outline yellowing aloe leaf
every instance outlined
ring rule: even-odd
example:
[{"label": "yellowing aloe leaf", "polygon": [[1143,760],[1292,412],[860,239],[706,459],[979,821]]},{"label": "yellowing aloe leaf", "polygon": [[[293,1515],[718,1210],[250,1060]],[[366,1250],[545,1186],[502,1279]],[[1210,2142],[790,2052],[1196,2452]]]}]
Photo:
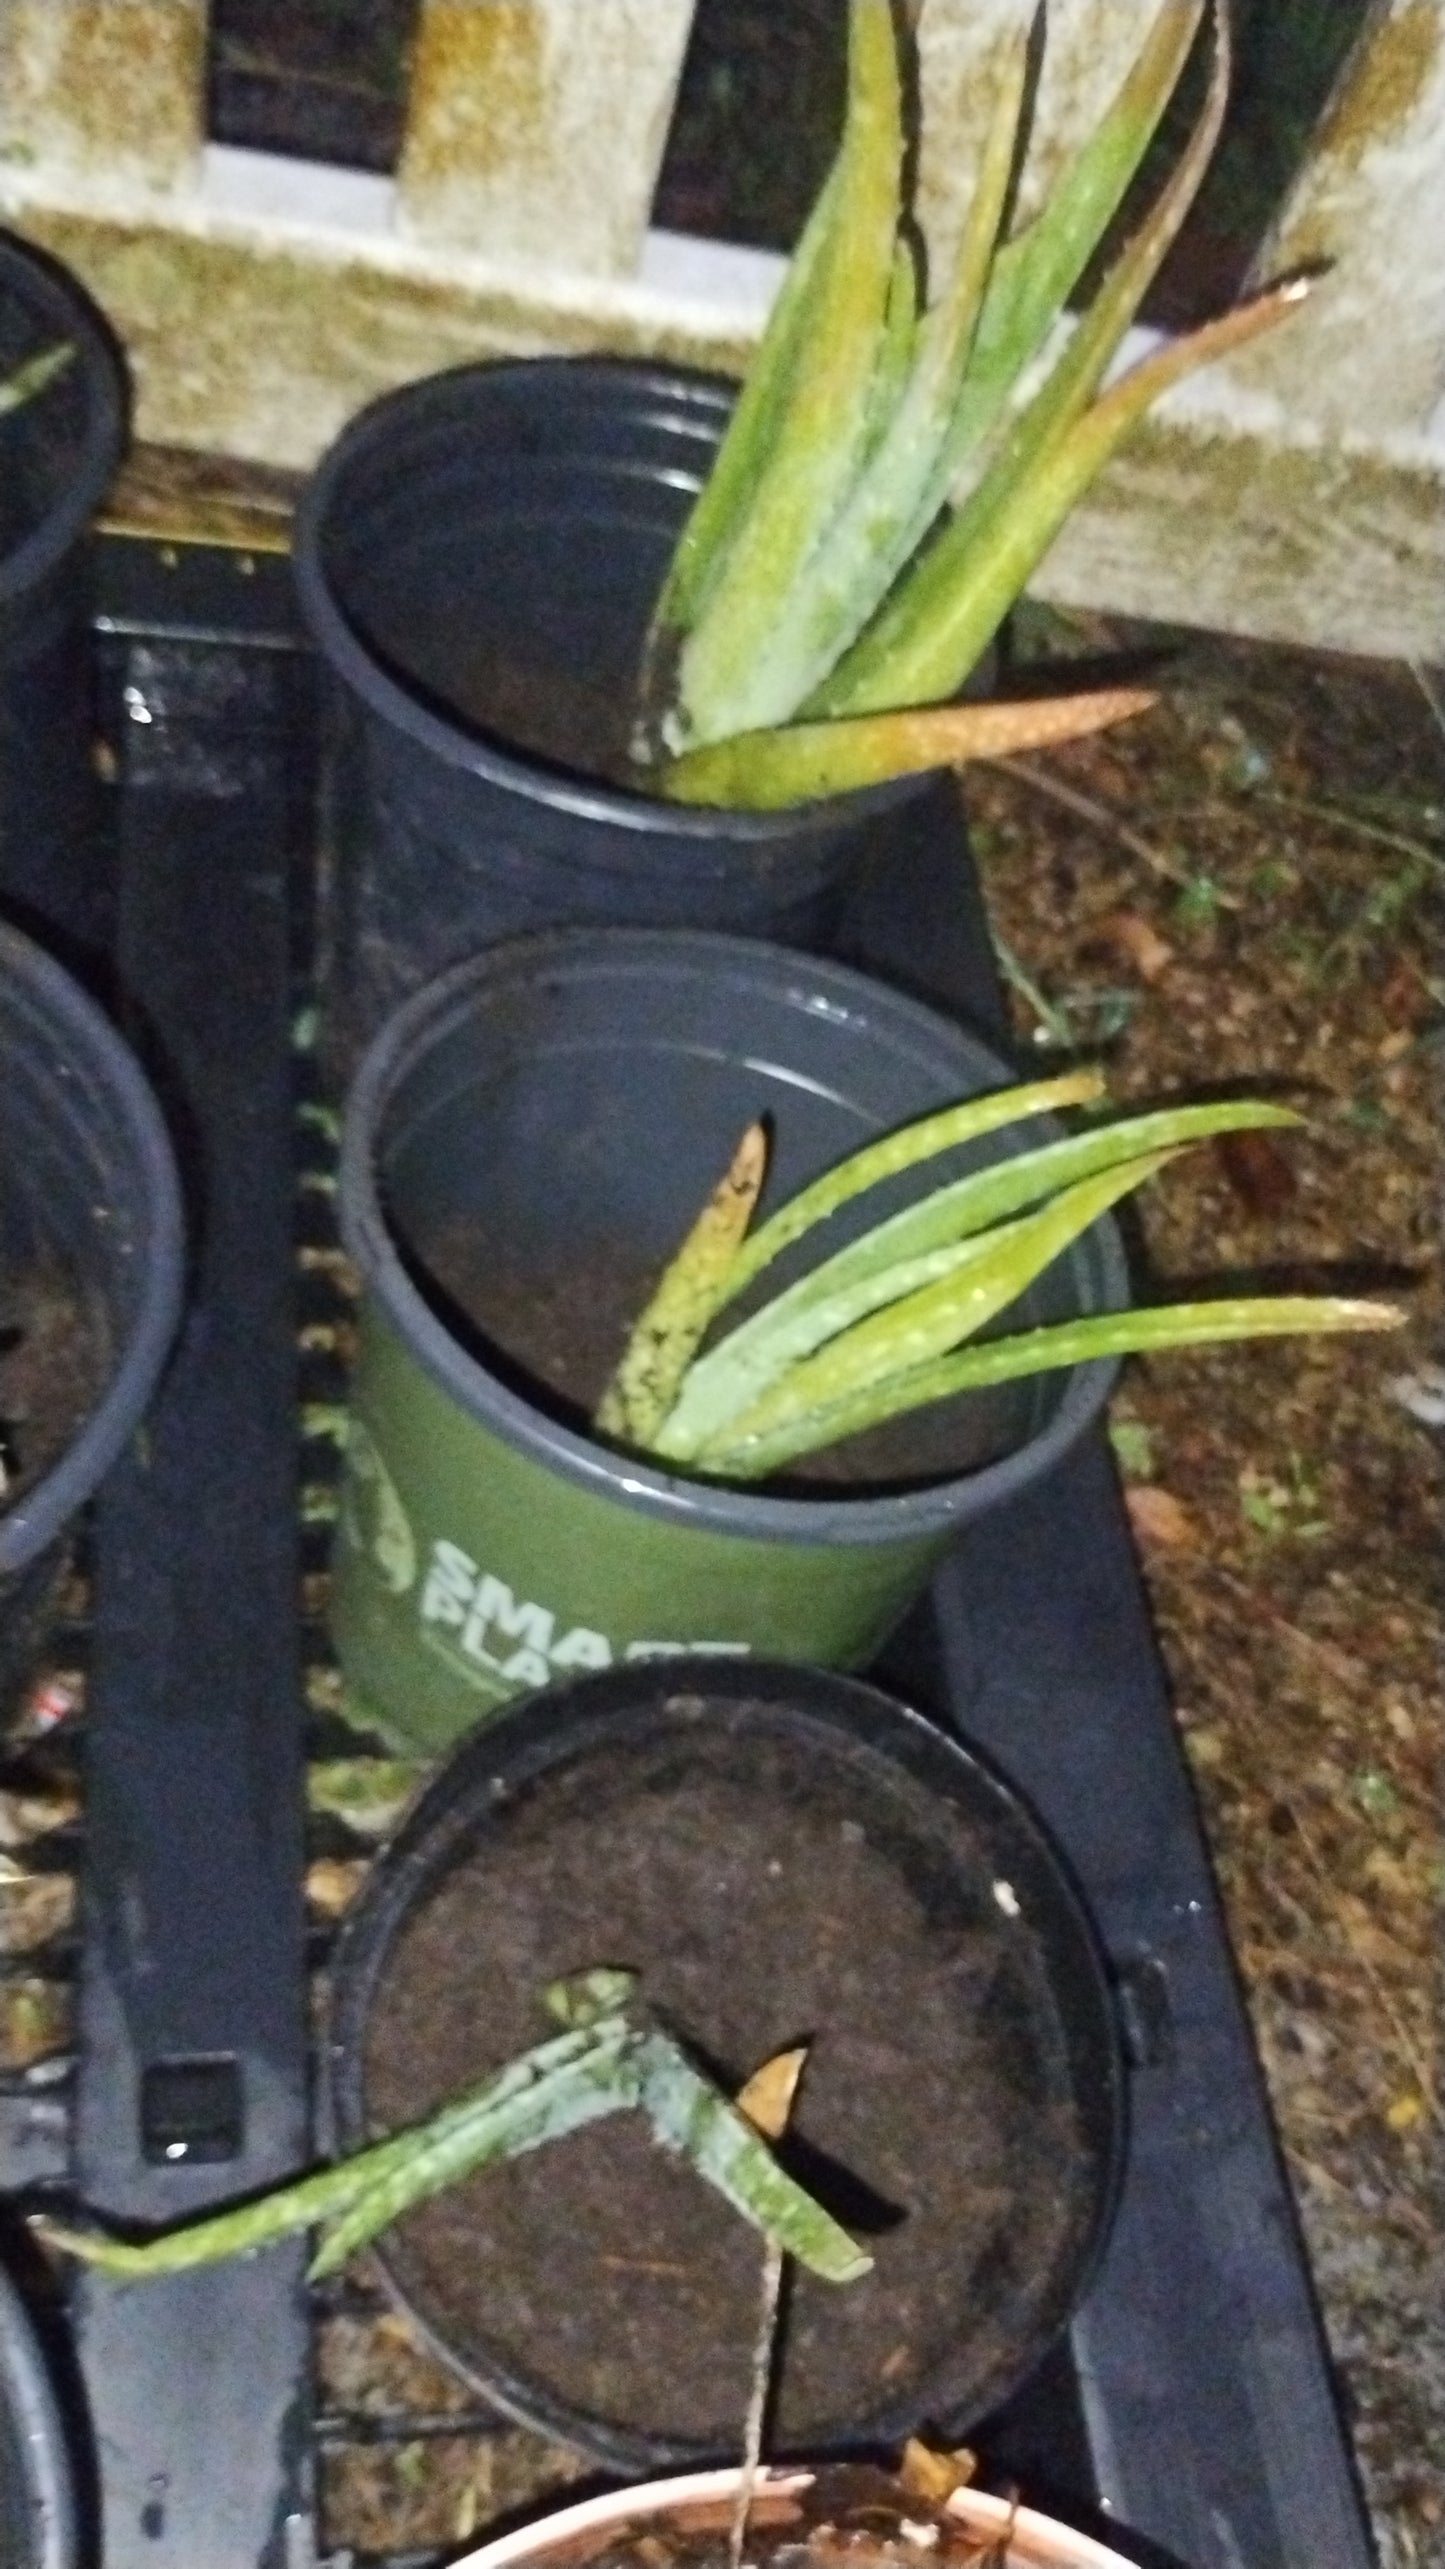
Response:
[{"label": "yellowing aloe leaf", "polygon": [[1344,1297],[1230,1297],[1091,1316],[969,1348],[797,1418],[770,1433],[745,1439],[708,1455],[708,1469],[729,1477],[756,1479],[778,1470],[795,1459],[913,1409],[966,1391],[1097,1360],[1280,1335],[1391,1330],[1403,1324],[1406,1314],[1392,1306]]},{"label": "yellowing aloe leaf", "polygon": [[958,1272],[863,1320],[790,1369],[699,1451],[697,1461],[706,1469],[729,1468],[727,1457],[753,1440],[770,1437],[804,1416],[903,1377],[974,1335],[1025,1291],[1040,1273],[1114,1203],[1144,1183],[1177,1154],[1161,1150],[1100,1173],[1064,1191],[1041,1210],[988,1235],[985,1251]]},{"label": "yellowing aloe leaf", "polygon": [[952,278],[917,332],[916,359],[902,388],[890,384],[891,410],[855,482],[801,567],[747,671],[724,707],[708,707],[707,731],[744,732],[787,720],[870,618],[936,515],[946,495],[949,476],[947,444],[992,261],[1013,165],[1026,66],[1026,37],[1022,28],[1001,55],[997,100]]},{"label": "yellowing aloe leaf", "polygon": [[667,1268],[630,1335],[624,1354],[597,1408],[596,1423],[602,1432],[650,1445],[673,1402],[689,1362],[723,1298],[766,1173],[767,1141],[763,1125],[755,1123],[744,1132],[727,1171]]},{"label": "yellowing aloe leaf", "polygon": [[1078,1068],[1041,1081],[1017,1085],[945,1107],[863,1147],[804,1187],[755,1231],[742,1246],[727,1279],[724,1303],[735,1298],[777,1255],[864,1191],[945,1151],[1032,1116],[1094,1102],[1103,1094],[1103,1076],[1094,1068]]},{"label": "yellowing aloe leaf", "polygon": [[690,804],[759,810],[779,808],[978,758],[996,759],[1085,736],[1147,710],[1158,700],[1153,690],[1117,688],[1016,702],[997,701],[917,708],[743,733],[684,754],[657,772],[657,789],[669,799]]},{"label": "yellowing aloe leaf", "polygon": [[1044,205],[1026,228],[1003,246],[995,262],[950,437],[950,460],[955,470],[994,423],[1013,385],[1039,352],[1123,200],[1173,94],[1204,15],[1204,0],[1165,0],[1109,108],[1053,186]]},{"label": "yellowing aloe leaf", "polygon": [[809,298],[806,331],[795,350],[793,389],[764,451],[759,450],[746,509],[679,657],[671,748],[734,726],[720,711],[744,678],[802,562],[855,476],[868,433],[869,401],[893,278],[903,143],[899,70],[889,0],[852,0],[849,24],[849,99],[844,141],[838,170],[836,216],[824,231]]},{"label": "yellowing aloe leaf", "polygon": [[[1156,394],[1148,388],[1100,451],[1079,447],[1075,460],[1093,455],[1086,472],[1049,481],[1047,468],[1094,395],[1194,200],[1217,141],[1227,101],[1229,53],[1226,20],[1216,15],[1216,45],[1208,94],[1190,141],[1154,205],[1132,235],[1045,380],[1002,438],[998,451],[963,505],[902,581],[878,618],[809,701],[808,711],[853,715],[893,704],[933,702],[961,686],[1076,501]],[[1222,351],[1196,335],[1174,343],[1183,374]]]}]

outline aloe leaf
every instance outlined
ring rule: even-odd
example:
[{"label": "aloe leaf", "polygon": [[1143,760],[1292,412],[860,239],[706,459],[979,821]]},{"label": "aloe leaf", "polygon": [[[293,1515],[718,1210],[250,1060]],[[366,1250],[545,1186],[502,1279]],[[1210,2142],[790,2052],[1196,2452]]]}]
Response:
[{"label": "aloe leaf", "polygon": [[75,353],[72,342],[59,342],[30,357],[0,382],[0,418],[14,411],[33,399],[64,371],[72,361]]},{"label": "aloe leaf", "polygon": [[1002,1220],[1090,1175],[1161,1149],[1179,1149],[1225,1132],[1297,1126],[1301,1119],[1287,1109],[1252,1100],[1157,1110],[1021,1152],[936,1189],[816,1267],[732,1331],[690,1367],[676,1404],[656,1438],[655,1451],[674,1460],[692,1461],[703,1444],[716,1445],[721,1430],[790,1365],[860,1318],[966,1263]]},{"label": "aloe leaf", "polygon": [[1081,1068],[952,1104],[861,1148],[802,1189],[749,1236],[730,1270],[723,1308],[781,1252],[865,1190],[944,1152],[1033,1115],[1095,1102],[1103,1093],[1104,1081],[1094,1068]]},{"label": "aloe leaf", "polygon": [[679,802],[735,809],[776,809],[972,759],[1004,757],[1082,737],[1148,710],[1158,700],[1154,690],[1118,688],[1023,701],[995,701],[890,712],[741,733],[686,753],[659,770],[654,783],[662,796]]},{"label": "aloe leaf", "polygon": [[674,750],[738,728],[731,706],[804,559],[854,478],[867,436],[870,393],[893,273],[903,143],[899,69],[889,0],[852,0],[849,24],[849,101],[839,173],[837,217],[827,228],[810,295],[806,340],[797,350],[792,394],[764,454],[759,452],[748,502],[701,612],[682,647],[667,746]]},{"label": "aloe leaf", "polygon": [[512,2160],[640,2102],[640,2084],[635,2057],[641,2036],[626,2020],[597,2021],[586,2047],[571,2060],[535,2077],[527,2087],[504,2101],[479,2101],[475,2112],[441,2133],[423,2126],[410,2153],[373,2179],[343,2212],[331,2219],[308,2271],[313,2281],[335,2272],[358,2250],[406,2213],[465,2178],[499,2162]]},{"label": "aloe leaf", "polygon": [[733,1332],[711,1354],[690,1370],[677,1402],[654,1441],[652,1451],[670,1460],[689,1461],[710,1444],[774,1382],[813,1351],[877,1310],[901,1301],[992,1253],[998,1233],[991,1230],[856,1276],[833,1291],[817,1291],[817,1275],[806,1277]]},{"label": "aloe leaf", "polygon": [[598,1405],[595,1423],[602,1432],[648,1445],[671,1407],[689,1362],[725,1295],[766,1172],[767,1140],[762,1124],[754,1124],[743,1134],[727,1172],[669,1264],[631,1332],[622,1357]]},{"label": "aloe leaf", "polygon": [[896,242],[883,323],[869,389],[863,443],[864,454],[872,456],[888,429],[913,367],[920,321],[917,260],[910,243],[901,236]]},{"label": "aloe leaf", "polygon": [[709,1458],[710,1470],[741,1479],[759,1479],[802,1456],[913,1409],[970,1390],[1093,1361],[1271,1336],[1388,1330],[1400,1326],[1407,1315],[1393,1306],[1344,1297],[1235,1297],[1094,1315],[970,1348],[788,1422],[787,1427],[736,1444]]},{"label": "aloe leaf", "polygon": [[1128,378],[1137,388],[1123,409],[1110,412],[1111,435],[1070,449],[1073,470],[1059,469],[1057,457],[1089,404],[1195,198],[1218,138],[1227,101],[1229,52],[1226,20],[1216,14],[1216,43],[1208,94],[1188,146],[1039,388],[1004,435],[998,451],[960,510],[901,582],[883,611],[809,702],[808,711],[853,714],[947,697],[962,685],[1006,612],[1053,541],[1070,509],[1156,395],[1169,382],[1223,351],[1204,331],[1171,343],[1174,371],[1157,383]]},{"label": "aloe leaf", "polygon": [[935,1359],[975,1334],[1018,1298],[1054,1259],[1120,1198],[1138,1188],[1178,1154],[1160,1150],[1135,1158],[1071,1186],[1038,1212],[990,1233],[986,1251],[953,1275],[860,1322],[793,1367],[697,1453],[704,1469],[727,1468],[726,1456],[752,1439],[768,1436],[806,1414],[823,1410]]},{"label": "aloe leaf", "polygon": [[775,445],[796,392],[817,275],[836,253],[834,240],[840,217],[840,154],[820,192],[781,285],[717,453],[678,540],[666,580],[654,610],[646,657],[650,667],[670,635],[689,630],[702,598],[748,504],[762,464]]},{"label": "aloe leaf", "polygon": [[419,2158],[464,2137],[471,2139],[508,2126],[533,2095],[566,2096],[568,2081],[580,2063],[631,2038],[634,2030],[621,2016],[555,2037],[527,2053],[420,2125],[255,2199],[169,2231],[142,2244],[124,2241],[35,2218],[36,2233],[50,2244],[119,2277],[138,2278],[180,2271],[258,2250],[297,2232],[338,2221],[373,2190],[403,2178]]},{"label": "aloe leaf", "polygon": [[1002,247],[995,262],[950,434],[947,462],[953,473],[994,424],[1014,384],[1036,357],[1122,203],[1176,87],[1204,15],[1204,0],[1164,0],[1111,105],[1053,186],[1045,204],[1025,228]]},{"label": "aloe leaf", "polygon": [[693,2068],[679,2048],[662,2033],[646,2034],[637,2054],[643,2108],[661,2145],[678,2153],[752,2225],[823,2280],[839,2284],[853,2281],[870,2271],[872,2262],[832,2217],[787,2175],[744,2115]]},{"label": "aloe leaf", "polygon": [[877,608],[941,506],[950,474],[944,453],[982,303],[1013,166],[1026,67],[1027,32],[1021,28],[1002,53],[997,100],[952,278],[918,332],[917,357],[905,386],[883,385],[881,399],[893,395],[881,436],[870,437],[866,465],[794,580],[731,707],[734,727],[741,732],[784,721],[821,681]]}]

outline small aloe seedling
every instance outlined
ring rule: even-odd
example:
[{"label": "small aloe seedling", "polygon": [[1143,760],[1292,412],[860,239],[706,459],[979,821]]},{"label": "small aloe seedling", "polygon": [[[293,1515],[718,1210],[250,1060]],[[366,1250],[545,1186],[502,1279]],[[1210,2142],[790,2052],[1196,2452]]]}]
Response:
[{"label": "small aloe seedling", "polygon": [[1100,1216],[1195,1145],[1222,1133],[1296,1125],[1302,1119],[1281,1106],[1251,1100],[1170,1107],[1097,1124],[949,1178],[820,1262],[705,1348],[716,1321],[780,1255],[878,1183],[1042,1111],[1096,1104],[1104,1088],[1099,1073],[1085,1068],[954,1104],[856,1152],[752,1228],[767,1163],[767,1135],[755,1124],[641,1313],[595,1417],[599,1431],[672,1462],[726,1478],[755,1479],[841,1439],[953,1394],[1096,1359],[1275,1334],[1389,1329],[1404,1316],[1390,1305],[1332,1296],[1241,1296],[1098,1313],[972,1343]]},{"label": "small aloe seedling", "polygon": [[1306,290],[1293,278],[1157,350],[1110,383],[1112,361],[1193,201],[1220,133],[1230,72],[1226,0],[1212,0],[1212,70],[1198,122],[1175,167],[1060,345],[1059,323],[1134,180],[1206,16],[1207,0],[1163,0],[1114,101],[1030,220],[1013,229],[1034,32],[1022,20],[997,57],[992,117],[951,274],[924,281],[907,193],[903,84],[891,0],[850,0],[847,113],[838,155],[798,246],[711,473],[687,521],[656,610],[645,661],[637,757],[667,797],[717,805],[773,807],[972,757],[1002,755],[1091,731],[1145,708],[1151,696],[1125,688],[1024,703],[952,704],[1081,496],[1158,396],[1191,372],[1275,325]]},{"label": "small aloe seedling", "polygon": [[641,2110],[660,2146],[681,2156],[768,2240],[827,2281],[844,2284],[868,2272],[871,2262],[824,2209],[780,2167],[761,2136],[761,2121],[732,2103],[699,2072],[678,2043],[645,2012],[631,1973],[598,1968],[555,1984],[545,1993],[548,2010],[563,2028],[418,2126],[248,2201],[138,2243],[64,2226],[37,2214],[31,2226],[45,2242],[124,2280],[151,2278],[257,2251],[304,2230],[321,2233],[309,2272],[314,2280],[333,2272],[401,2216],[478,2169],[521,2155],[622,2110]]}]

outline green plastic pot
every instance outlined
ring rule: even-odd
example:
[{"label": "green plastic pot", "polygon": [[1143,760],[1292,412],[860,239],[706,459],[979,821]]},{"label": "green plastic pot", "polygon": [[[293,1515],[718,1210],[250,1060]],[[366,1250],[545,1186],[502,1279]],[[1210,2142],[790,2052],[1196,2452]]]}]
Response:
[{"label": "green plastic pot", "polygon": [[[364,1281],[364,1305],[336,1550],[332,1619],[351,1717],[410,1753],[433,1754],[511,1699],[568,1672],[688,1651],[761,1654],[850,1669],[869,1662],[963,1525],[1052,1466],[1099,1413],[1117,1369],[1107,1362],[1008,1385],[918,1416],[906,1481],[870,1485],[733,1485],[670,1473],[598,1441],[496,1351],[452,1324],[426,1266],[430,1243],[465,1219],[543,1276],[594,1272],[611,1243],[659,1263],[674,1247],[749,1119],[764,1112],[775,1128],[768,1200],[777,1202],[862,1142],[944,1102],[1010,1082],[1010,1065],[947,1020],[844,967],[722,934],[569,930],[494,948],[410,1000],[371,1047],[348,1103],[340,1188],[343,1235]],[[1116,1228],[1101,1222],[1015,1307],[1022,1327],[1123,1303],[1127,1278]],[[876,1195],[829,1226],[838,1244],[878,1215]],[[1007,1151],[1007,1134],[960,1153],[945,1172]]]}]

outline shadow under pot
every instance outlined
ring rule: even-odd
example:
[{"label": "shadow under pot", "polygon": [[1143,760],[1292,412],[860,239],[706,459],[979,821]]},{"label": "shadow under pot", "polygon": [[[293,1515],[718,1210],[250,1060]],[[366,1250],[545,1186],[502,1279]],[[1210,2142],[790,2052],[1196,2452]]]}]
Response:
[{"label": "shadow under pot", "polygon": [[[334,1567],[332,1617],[351,1717],[412,1753],[433,1754],[510,1698],[572,1671],[687,1649],[775,1655],[834,1666],[867,1665],[964,1524],[1050,1469],[1102,1408],[1117,1367],[1098,1362],[941,1402],[761,1483],[700,1478],[604,1441],[588,1424],[634,1317],[755,1117],[773,1126],[766,1210],[866,1142],[965,1096],[1011,1085],[1008,1064],[956,1025],[847,968],[725,937],[620,931],[520,940],[446,976],[402,1011],[371,1051],[348,1103],[340,1185],[341,1226],[365,1288]],[[1019,1330],[1125,1303],[1127,1280],[1119,1235],[1107,1219],[1092,1227],[1011,1309]],[[1008,1155],[1012,1126],[874,1189],[830,1219],[830,1249],[941,1180]],[[796,1272],[786,1255],[767,1270],[770,1287]],[[1026,1126],[1031,1142],[1058,1135],[1040,1116]]]},{"label": "shadow under pot", "polygon": [[125,379],[118,349],[103,318],[75,280],[50,257],[12,235],[0,233],[0,386],[48,350],[69,347],[69,361],[44,387],[0,418],[0,902],[10,916],[85,971],[102,969],[112,942],[114,883],[99,830],[99,787],[92,760],[93,705],[89,526],[120,460],[126,429]]},{"label": "shadow under pot", "polygon": [[721,929],[808,945],[826,941],[877,820],[938,783],[914,778],[769,814],[684,808],[638,791],[627,769],[638,669],[650,614],[686,513],[709,468],[731,408],[731,388],[704,374],[584,358],[471,365],[403,388],[368,407],[324,459],[297,512],[294,558],[301,608],[329,677],[322,956],[324,1063],[339,1086],[391,1010],[443,969],[506,937],[562,924],[671,925]]},{"label": "shadow under pot", "polygon": [[44,1645],[76,1518],[143,1419],[177,1326],[182,1292],[183,1242],[178,1182],[162,1118],[142,1073],[122,1039],[61,968],[16,931],[0,925],[0,1707],[8,1706],[27,1679]]},{"label": "shadow under pot", "polygon": [[[330,2067],[341,2146],[415,2121],[546,2033],[545,1987],[602,1962],[637,1972],[642,1999],[730,2092],[777,2051],[807,2040],[808,2060],[782,2157],[873,2259],[871,2272],[843,2287],[792,2269],[780,2325],[770,2446],[775,2453],[892,2446],[926,2420],[961,2436],[1019,2387],[1066,2324],[1101,2255],[1123,2160],[1123,2074],[1105,1971],[1086,1912],[1062,1859],[1019,1794],[976,1752],[868,1685],[774,1663],[725,1670],[698,1661],[608,1672],[547,1691],[461,1746],[438,1772],[371,1873],[336,1952]],[[627,2475],[739,2450],[758,2336],[761,2253],[757,2233],[627,2111],[446,2190],[384,2234],[378,2253],[391,2289],[439,2354],[505,2413]]]}]

